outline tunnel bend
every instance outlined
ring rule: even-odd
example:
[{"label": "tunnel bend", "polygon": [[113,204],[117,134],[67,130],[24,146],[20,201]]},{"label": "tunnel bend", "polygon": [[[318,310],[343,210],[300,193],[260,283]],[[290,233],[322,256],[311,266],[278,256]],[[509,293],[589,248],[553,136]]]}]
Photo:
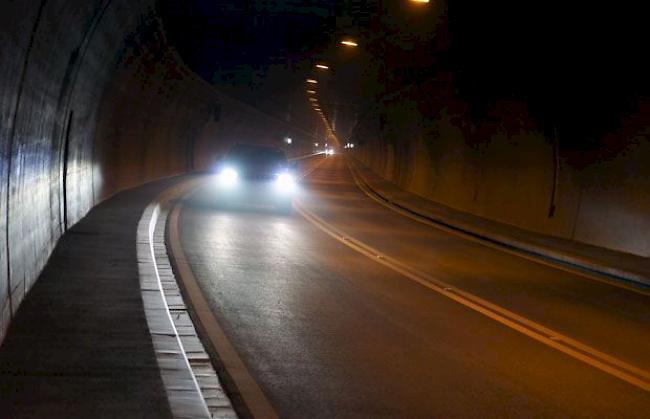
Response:
[{"label": "tunnel bend", "polygon": [[249,105],[222,94],[190,70],[169,43],[154,0],[135,1],[121,0],[82,1],[42,0],[38,2],[6,2],[2,5],[0,43],[0,168],[1,172],[0,227],[0,335],[4,335],[11,319],[46,263],[59,238],[95,205],[118,192],[153,180],[207,168],[218,154],[234,142],[252,138],[260,142],[274,142],[288,135],[294,138],[293,153],[311,152],[311,133],[274,116],[262,113]]}]

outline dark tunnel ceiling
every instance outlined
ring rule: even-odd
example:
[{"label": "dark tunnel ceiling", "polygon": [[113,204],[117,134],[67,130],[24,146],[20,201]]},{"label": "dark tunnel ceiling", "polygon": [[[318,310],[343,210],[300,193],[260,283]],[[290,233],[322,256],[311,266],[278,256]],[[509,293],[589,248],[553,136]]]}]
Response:
[{"label": "dark tunnel ceiling", "polygon": [[295,115],[296,95],[310,67],[311,59],[327,44],[336,24],[337,3],[329,1],[279,1],[161,0],[159,6],[170,41],[179,51],[185,62],[202,77],[244,100],[285,119],[290,111]]},{"label": "dark tunnel ceiling", "polygon": [[[532,2],[511,1],[499,2],[470,2],[459,0],[442,7],[442,17],[430,14],[417,41],[425,52],[411,60],[413,67],[431,66],[431,70],[421,74],[450,74],[455,94],[479,111],[487,102],[512,98],[526,101],[539,122],[565,123],[571,132],[586,139],[615,128],[621,115],[633,112],[638,97],[649,95],[647,48],[648,35],[641,11],[597,3],[567,5],[558,1]],[[397,28],[412,29],[396,7],[407,8],[408,0],[275,1],[271,0],[228,1],[220,0],[159,0],[159,7],[170,40],[190,67],[206,79],[252,102],[280,112],[287,112],[314,60],[343,32],[363,34],[381,40],[384,32]],[[350,95],[345,86],[338,86],[337,95]],[[348,102],[363,99],[356,97],[340,97],[337,101]],[[389,67],[403,64],[388,62]],[[447,23],[440,27],[440,18]]]},{"label": "dark tunnel ceiling", "polygon": [[336,11],[335,3],[326,1],[249,1],[165,0],[161,2],[167,30],[173,42],[184,56],[190,66],[205,78],[236,83],[244,78],[235,73],[245,67],[260,70],[272,65],[295,64],[303,55],[327,42],[327,34],[333,27],[333,21]]}]

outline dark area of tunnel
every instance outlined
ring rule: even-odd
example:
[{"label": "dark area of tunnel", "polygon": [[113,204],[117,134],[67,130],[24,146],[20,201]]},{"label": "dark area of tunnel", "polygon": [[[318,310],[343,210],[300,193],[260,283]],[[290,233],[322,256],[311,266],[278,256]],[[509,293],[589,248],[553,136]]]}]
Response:
[{"label": "dark area of tunnel", "polygon": [[[647,166],[650,105],[644,14],[628,5],[574,4],[559,2],[435,2],[414,6],[409,1],[347,0],[306,2],[302,1],[114,0],[80,1],[44,0],[37,2],[5,2],[2,7],[0,87],[1,202],[0,209],[0,331],[4,331],[64,232],[80,220],[94,206],[118,192],[152,180],[207,168],[215,155],[237,140],[277,143],[288,134],[297,139],[292,153],[308,152],[323,131],[306,102],[304,81],[319,60],[341,63],[321,80],[324,112],[336,125],[340,139],[360,145],[352,154],[378,174],[405,189],[458,210],[544,234],[647,257],[650,253],[647,235],[650,177]],[[343,34],[361,40],[361,48],[344,56],[336,46]]]},{"label": "dark area of tunnel", "polygon": [[[266,2],[190,1],[182,3],[165,0],[158,2],[170,39],[191,68],[212,83],[259,108],[307,127],[305,77],[319,78],[318,93],[324,113],[335,126],[339,140],[360,145],[352,154],[380,175],[410,191],[459,210],[534,231],[640,255],[648,255],[650,244],[632,232],[646,223],[648,174],[642,168],[647,141],[649,83],[644,52],[646,39],[641,10],[636,6],[550,2],[430,2],[422,5],[407,1]],[[337,42],[348,35],[362,43],[357,52],[342,51]],[[312,66],[320,60],[335,65],[327,74],[316,72]]]},{"label": "dark area of tunnel", "polygon": [[[513,99],[525,102],[539,126],[550,136],[562,135],[561,147],[578,152],[575,157],[579,159],[582,152],[601,150],[603,134],[620,128],[622,118],[637,111],[639,97],[650,95],[647,66],[643,52],[646,39],[641,11],[627,5],[618,7],[602,4],[567,4],[563,2],[450,2],[441,18],[425,11],[418,32],[393,34],[404,22],[383,2],[375,0],[361,1],[278,2],[190,0],[182,2],[161,0],[158,5],[171,41],[178,49],[188,65],[209,82],[230,88],[253,103],[260,101],[270,92],[279,108],[286,110],[291,93],[301,88],[302,79],[313,62],[320,58],[338,33],[350,32],[368,36],[374,60],[385,60],[395,87],[420,82],[446,74],[456,97],[467,102],[476,118],[487,118],[487,106],[495,101]],[[369,89],[352,98],[344,85],[335,93],[346,102],[363,102],[375,99],[378,92]],[[400,54],[387,53],[386,48],[401,49],[413,55],[405,62]],[[285,69],[282,77],[268,72],[275,65]],[[400,44],[403,36],[412,38]],[[376,86],[379,91],[388,87]]]},{"label": "dark area of tunnel", "polygon": [[[359,145],[350,155],[401,188],[454,209],[525,230],[644,258],[650,257],[650,166],[650,91],[645,14],[638,8],[622,4],[568,4],[564,2],[486,2],[434,1],[416,6],[407,1],[353,0],[324,1],[200,0],[44,0],[4,2],[0,8],[0,281],[0,341],[63,236],[99,204],[117,205],[113,195],[148,182],[208,168],[216,155],[238,140],[278,144],[287,135],[295,139],[291,154],[312,152],[311,144],[323,137],[323,128],[307,104],[304,83],[318,60],[334,64],[329,75],[320,74],[323,109],[342,141]],[[360,40],[360,49],[342,52],[337,43],[344,35]],[[74,283],[86,288],[97,278],[80,270]],[[70,312],[61,299],[59,305],[42,313]],[[66,281],[63,272],[54,280]]]},{"label": "dark area of tunnel", "polygon": [[639,11],[626,5],[615,7],[601,3],[573,4],[550,2],[483,2],[465,6],[460,2],[449,6],[452,36],[457,42],[450,52],[453,71],[458,77],[459,95],[467,99],[480,116],[486,103],[503,98],[517,98],[528,103],[534,116],[548,134],[556,128],[563,136],[562,147],[580,151],[600,149],[603,134],[620,128],[623,117],[638,110],[638,99],[650,93],[647,77],[648,66],[642,53],[646,37]]}]

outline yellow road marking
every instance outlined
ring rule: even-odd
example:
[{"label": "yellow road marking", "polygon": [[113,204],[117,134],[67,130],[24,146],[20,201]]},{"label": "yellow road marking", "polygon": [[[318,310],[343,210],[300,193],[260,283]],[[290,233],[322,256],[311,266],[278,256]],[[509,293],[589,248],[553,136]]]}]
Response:
[{"label": "yellow road marking", "polygon": [[308,221],[325,233],[347,246],[375,261],[432,290],[496,321],[510,328],[528,336],[544,344],[650,393],[650,373],[644,370],[597,350],[546,327],[523,317],[472,294],[452,286],[380,252],[372,247],[348,235],[325,221],[296,202],[293,207]]},{"label": "yellow road marking", "polygon": [[414,214],[396,206],[380,198],[361,181],[359,177],[351,167],[349,162],[346,162],[349,170],[356,185],[363,193],[374,201],[387,208],[401,215],[421,223],[462,238],[502,252],[522,258],[542,265],[547,266],[612,286],[630,291],[646,296],[650,296],[650,291],[602,276],[586,272],[580,269],[575,268],[537,256],[527,254],[525,250],[521,251],[510,249],[505,245],[496,244],[456,229],[450,228],[442,224]]},{"label": "yellow road marking", "polygon": [[257,419],[277,419],[279,416],[251,374],[231,343],[202,293],[197,281],[189,264],[186,255],[180,242],[178,231],[178,219],[183,204],[177,204],[170,214],[168,230],[169,243],[174,265],[178,273],[178,278],[183,285],[189,300],[190,305],[197,316],[199,321],[206,333],[207,337],[218,354],[221,362],[237,388],[252,416]]}]

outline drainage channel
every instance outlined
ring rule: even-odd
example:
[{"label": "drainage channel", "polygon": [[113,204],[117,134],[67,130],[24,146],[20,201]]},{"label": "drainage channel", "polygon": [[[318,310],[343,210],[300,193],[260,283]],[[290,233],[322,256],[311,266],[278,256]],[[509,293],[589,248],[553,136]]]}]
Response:
[{"label": "drainage channel", "polygon": [[197,334],[172,269],[165,243],[165,230],[170,208],[175,200],[183,196],[200,184],[201,178],[195,178],[180,183],[164,192],[146,208],[138,225],[137,238],[137,251],[141,293],[145,309],[145,313],[163,383],[164,383],[173,418],[214,418],[229,419],[238,417],[231,404],[212,365],[211,361]]}]

